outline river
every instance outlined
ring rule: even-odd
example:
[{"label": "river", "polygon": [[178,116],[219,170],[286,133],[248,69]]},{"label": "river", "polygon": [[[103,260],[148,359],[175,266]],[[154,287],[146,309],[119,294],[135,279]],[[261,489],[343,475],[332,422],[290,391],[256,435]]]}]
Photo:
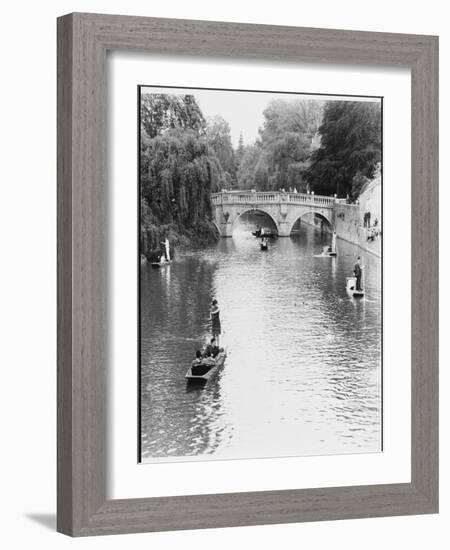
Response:
[{"label": "river", "polygon": [[[303,224],[296,236],[274,240],[267,252],[260,251],[257,240],[242,228],[230,239],[222,239],[215,246],[199,251],[178,254],[172,265],[159,269],[143,266],[141,270],[141,461],[186,458],[247,458],[378,452],[382,449],[381,280],[381,260],[342,240],[337,241],[338,258],[315,257],[330,240],[330,236]],[[203,387],[188,385],[184,376],[196,350],[208,340],[210,331],[209,308],[212,298],[217,298],[221,310],[222,336],[221,344],[227,347],[227,358],[223,369]],[[365,268],[366,296],[360,300],[350,297],[345,290],[346,276],[351,275],[357,254]]]}]

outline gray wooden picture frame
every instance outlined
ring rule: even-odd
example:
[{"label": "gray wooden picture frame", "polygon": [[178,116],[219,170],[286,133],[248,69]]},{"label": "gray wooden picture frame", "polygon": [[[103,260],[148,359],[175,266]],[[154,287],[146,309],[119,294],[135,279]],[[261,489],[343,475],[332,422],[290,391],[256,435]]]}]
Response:
[{"label": "gray wooden picture frame", "polygon": [[[75,13],[58,18],[58,428],[57,531],[75,536],[203,528],[433,513],[438,512],[438,37],[428,36],[364,32]],[[108,50],[133,50],[147,53],[203,56],[377,66],[410,67],[412,76],[412,326],[411,460],[412,478],[410,483],[118,500],[107,500],[106,452],[108,336],[108,187],[105,139],[106,117],[106,54]]]}]

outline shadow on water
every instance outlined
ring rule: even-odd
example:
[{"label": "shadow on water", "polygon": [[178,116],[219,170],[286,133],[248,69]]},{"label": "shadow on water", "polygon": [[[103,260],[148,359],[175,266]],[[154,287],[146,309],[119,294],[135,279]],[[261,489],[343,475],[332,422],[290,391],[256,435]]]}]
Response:
[{"label": "shadow on water", "polygon": [[203,391],[206,385],[206,380],[188,380],[186,383],[186,393]]}]

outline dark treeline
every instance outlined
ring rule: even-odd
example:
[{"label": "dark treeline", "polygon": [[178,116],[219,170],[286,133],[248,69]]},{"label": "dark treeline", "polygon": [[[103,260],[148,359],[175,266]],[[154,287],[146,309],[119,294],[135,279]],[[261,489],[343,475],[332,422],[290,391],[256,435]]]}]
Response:
[{"label": "dark treeline", "polygon": [[193,95],[148,94],[141,95],[141,161],[140,165],[141,187],[141,250],[147,255],[166,235],[175,245],[207,244],[217,238],[216,228],[211,220],[211,193],[224,189],[249,189],[264,190],[295,189],[299,192],[313,191],[318,194],[345,196],[356,199],[364,182],[373,177],[381,155],[381,111],[379,103],[348,101],[328,101],[299,99],[287,101],[278,99],[271,101],[263,112],[264,121],[254,144],[245,145],[242,134],[237,149],[232,147],[229,123],[219,116],[206,120]]},{"label": "dark treeline", "polygon": [[[141,104],[140,178],[141,186],[141,252],[147,256],[151,250],[158,248],[162,239],[167,236],[174,245],[205,244],[217,239],[217,231],[211,220],[211,193],[232,185],[232,175],[226,171],[228,158],[227,153],[233,155],[228,127],[229,151],[224,147],[223,135],[227,130],[225,121],[216,120],[211,124],[207,123],[193,95],[143,94]],[[234,159],[228,162],[234,165]]]},{"label": "dark treeline", "polygon": [[348,196],[352,200],[356,200],[365,181],[369,180],[374,176],[377,166],[381,159],[381,107],[379,103],[368,102],[340,101],[332,101],[325,105],[322,124],[319,129],[321,140],[320,147],[312,152],[310,160],[310,165],[306,173],[306,177],[312,190],[319,194],[330,195],[335,193],[340,197]]},{"label": "dark treeline", "polygon": [[244,148],[237,172],[238,188],[264,190],[295,189],[299,192],[313,191],[317,194],[347,196],[352,200],[356,199],[364,182],[373,177],[377,164],[381,158],[381,109],[379,103],[346,101],[313,101],[301,99],[289,102],[278,100],[271,102],[264,112],[264,124],[255,143]]}]

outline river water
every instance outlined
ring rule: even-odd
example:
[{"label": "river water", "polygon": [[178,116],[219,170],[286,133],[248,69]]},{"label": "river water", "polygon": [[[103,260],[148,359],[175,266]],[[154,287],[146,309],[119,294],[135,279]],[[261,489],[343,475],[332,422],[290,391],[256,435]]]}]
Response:
[{"label": "river water", "polygon": [[[382,448],[381,383],[381,260],[342,240],[337,241],[338,258],[315,257],[330,240],[330,235],[302,225],[298,236],[273,240],[268,252],[260,251],[257,240],[242,228],[230,239],[221,239],[217,245],[200,251],[179,254],[172,265],[158,270],[145,265],[141,269],[141,458],[143,462],[179,457],[202,458],[247,458],[378,452]],[[185,373],[197,349],[210,337],[209,306],[214,297],[219,302],[223,335],[220,344],[227,347],[226,365],[204,386],[191,386],[186,382]],[[351,298],[345,290],[346,276],[351,275],[357,254],[365,267],[366,296],[362,299]]]}]

